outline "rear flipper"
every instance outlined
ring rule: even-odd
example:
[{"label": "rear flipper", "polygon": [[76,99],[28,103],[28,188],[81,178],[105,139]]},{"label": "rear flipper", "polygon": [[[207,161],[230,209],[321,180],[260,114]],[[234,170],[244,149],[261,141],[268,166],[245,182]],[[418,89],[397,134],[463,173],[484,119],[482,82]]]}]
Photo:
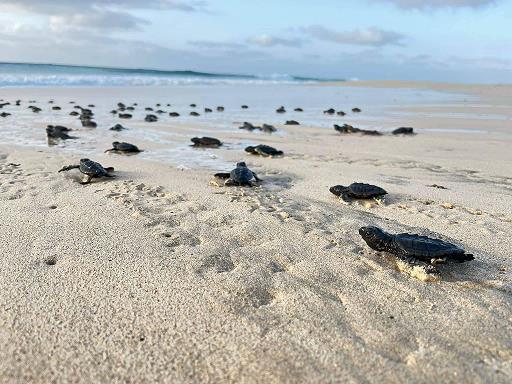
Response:
[{"label": "rear flipper", "polygon": [[257,174],[253,172],[252,172],[254,179],[259,182],[262,181],[260,178],[258,178]]},{"label": "rear flipper", "polygon": [[73,169],[77,169],[81,166],[77,165],[69,165],[64,167],[58,171],[59,173],[64,171],[68,171]]}]

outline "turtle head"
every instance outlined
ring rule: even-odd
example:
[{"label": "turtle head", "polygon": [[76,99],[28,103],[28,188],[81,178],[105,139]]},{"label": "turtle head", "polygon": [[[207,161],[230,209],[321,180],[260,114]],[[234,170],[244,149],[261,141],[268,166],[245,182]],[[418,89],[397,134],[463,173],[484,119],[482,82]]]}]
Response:
[{"label": "turtle head", "polygon": [[83,158],[79,160],[81,161],[79,162],[86,162],[91,160],[87,158]]},{"label": "turtle head", "polygon": [[368,246],[373,249],[378,251],[382,251],[386,250],[391,239],[390,235],[381,229],[375,226],[366,226],[359,229],[359,233]]},{"label": "turtle head", "polygon": [[251,153],[253,152],[255,147],[253,146],[247,146],[245,149],[246,152]]},{"label": "turtle head", "polygon": [[329,191],[332,193],[337,196],[341,196],[343,193],[347,191],[347,187],[340,185],[336,185],[331,187],[330,186]]},{"label": "turtle head", "polygon": [[191,138],[191,141],[194,143],[199,143],[200,141],[201,140],[197,137],[193,137],[195,138]]},{"label": "turtle head", "polygon": [[244,162],[239,162],[235,165],[238,167],[247,167],[246,163]]},{"label": "turtle head", "polygon": [[117,141],[115,141],[111,143],[113,144],[111,145],[115,146],[119,144],[119,142]]}]

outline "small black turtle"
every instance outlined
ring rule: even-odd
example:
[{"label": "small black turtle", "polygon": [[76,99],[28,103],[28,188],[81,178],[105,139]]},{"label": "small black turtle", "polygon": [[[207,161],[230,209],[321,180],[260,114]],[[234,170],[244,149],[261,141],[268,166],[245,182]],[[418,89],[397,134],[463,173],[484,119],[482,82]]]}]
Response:
[{"label": "small black turtle", "polygon": [[223,178],[227,179],[224,184],[226,186],[248,186],[252,187],[253,185],[252,181],[261,181],[256,174],[250,170],[247,166],[245,162],[238,162],[235,169],[234,169],[229,173],[216,173],[215,177]]},{"label": "small black turtle", "polygon": [[349,202],[355,199],[370,199],[375,198],[386,195],[388,193],[380,187],[374,185],[363,183],[353,183],[348,186],[337,185],[329,188],[330,192],[339,197],[344,201]]},{"label": "small black turtle", "polygon": [[124,103],[120,102],[118,102],[117,105],[118,108],[122,108],[122,109],[126,108],[126,105]]},{"label": "small black turtle", "polygon": [[197,107],[197,105],[193,103],[194,104],[190,104],[190,107],[193,108]]},{"label": "small black turtle", "polygon": [[260,145],[254,146],[249,146],[245,148],[245,151],[252,154],[266,157],[275,156],[279,156],[283,155],[283,151],[278,150],[270,146],[261,144]]},{"label": "small black turtle", "polygon": [[145,111],[153,111],[153,108],[149,107],[147,107],[146,106]]},{"label": "small black turtle", "polygon": [[86,176],[81,182],[81,184],[86,184],[90,183],[93,178],[108,177],[115,177],[109,173],[114,171],[114,167],[109,167],[105,168],[100,164],[84,157],[83,159],[80,159],[80,165],[73,165],[65,166],[57,172],[61,172],[68,171],[74,169],[79,169],[80,172]]},{"label": "small black turtle", "polygon": [[243,105],[242,104],[241,109],[247,109],[250,108],[246,105]]},{"label": "small black turtle", "polygon": [[356,107],[354,108],[352,108],[352,112],[356,113],[360,113],[361,111],[361,109]]},{"label": "small black turtle", "polygon": [[340,116],[344,116],[347,114],[345,112],[340,110],[340,111],[337,112],[337,115]]},{"label": "small black turtle", "polygon": [[194,147],[218,147],[222,145],[221,141],[215,138],[209,137],[193,137],[195,138],[191,138]]},{"label": "small black turtle", "polygon": [[294,120],[289,120],[285,122],[285,125],[300,125],[300,123],[298,121]]},{"label": "small black turtle", "polygon": [[392,134],[395,135],[413,135],[414,133],[414,131],[412,127],[401,127],[392,131]]},{"label": "small black turtle", "polygon": [[10,116],[11,114],[7,112],[2,112],[1,114],[0,112],[0,117],[5,117],[3,118]]},{"label": "small black turtle", "polygon": [[89,119],[81,119],[82,126],[86,128],[95,128],[97,127],[97,123]]},{"label": "small black turtle", "polygon": [[155,115],[150,114],[146,115],[146,116],[144,120],[147,122],[156,122],[158,121],[158,117]]},{"label": "small black turtle", "polygon": [[120,124],[117,124],[110,128],[111,131],[120,131],[128,129],[128,128],[125,127]]},{"label": "small black turtle", "polygon": [[133,117],[132,114],[126,113],[119,113],[118,116],[120,119],[131,119]]},{"label": "small black turtle", "polygon": [[78,116],[79,114],[80,113],[76,111],[72,111],[68,114],[71,116]]},{"label": "small black turtle", "polygon": [[225,109],[223,106],[219,106],[215,109],[219,112],[223,112]]},{"label": "small black turtle", "polygon": [[277,131],[277,129],[272,125],[267,124],[263,124],[261,128],[262,131],[268,133],[272,133]]},{"label": "small black turtle", "polygon": [[461,247],[444,241],[414,234],[402,233],[394,235],[390,234],[379,228],[374,226],[368,226],[359,228],[359,233],[370,248],[380,252],[387,252],[392,254],[402,260],[414,265],[419,265],[424,266],[427,273],[439,273],[435,265],[445,263],[450,261],[459,263],[474,260],[474,255],[466,253]]},{"label": "small black turtle", "polygon": [[239,127],[239,129],[244,129],[250,131],[257,130],[261,130],[261,127],[254,126],[252,123],[248,122],[243,122],[242,126]]},{"label": "small black turtle", "polygon": [[210,113],[214,111],[210,108],[204,108],[204,112],[206,113]]},{"label": "small black turtle", "polygon": [[295,108],[294,111],[297,112],[303,112],[303,109],[299,107],[297,108]]},{"label": "small black turtle", "polygon": [[180,115],[179,113],[175,112],[170,112],[169,115],[171,117],[179,117]]},{"label": "small black turtle", "polygon": [[69,135],[68,136],[68,132],[71,131],[69,128],[62,126],[58,126],[48,125],[46,129],[46,131],[48,139],[60,139],[64,140],[71,139],[75,139],[77,138]]},{"label": "small black turtle", "polygon": [[201,115],[197,112],[193,111],[192,111],[188,114],[191,116],[196,116],[196,117]]},{"label": "small black turtle", "polygon": [[132,144],[124,142],[120,142],[116,141],[112,143],[113,148],[107,150],[104,152],[110,152],[126,154],[127,153],[138,153],[142,151],[136,146]]},{"label": "small black turtle", "polygon": [[279,107],[276,111],[278,113],[286,113],[286,108],[285,110],[284,106]]},{"label": "small black turtle", "polygon": [[336,112],[335,109],[331,108],[328,109],[323,111],[324,115],[325,114],[333,115]]},{"label": "small black turtle", "polygon": [[57,106],[53,106],[52,109],[53,110],[57,111],[61,110],[61,107]]}]

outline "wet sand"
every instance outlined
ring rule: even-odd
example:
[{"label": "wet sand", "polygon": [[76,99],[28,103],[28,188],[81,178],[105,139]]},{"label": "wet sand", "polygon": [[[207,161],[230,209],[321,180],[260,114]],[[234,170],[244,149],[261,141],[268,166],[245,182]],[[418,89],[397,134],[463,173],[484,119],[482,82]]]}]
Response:
[{"label": "wet sand", "polygon": [[[129,140],[147,151],[134,157],[102,153],[111,139],[94,144],[92,159],[116,168],[116,178],[79,186],[76,173],[56,174],[58,169],[83,157],[63,148],[0,145],[0,240],[3,262],[0,271],[0,340],[0,382],[272,382],[509,382],[512,375],[512,290],[510,249],[512,245],[512,180],[511,165],[512,121],[502,105],[510,105],[510,93],[474,85],[467,95],[477,95],[488,117],[477,120],[465,116],[474,109],[471,105],[457,105],[457,115],[447,117],[442,107],[421,106],[396,116],[392,123],[424,129],[416,136],[341,136],[331,129],[303,126],[277,126],[285,135],[265,135],[233,129],[214,134],[228,145],[218,149],[196,150],[211,161],[200,167],[159,161],[150,154],[167,144]],[[393,257],[370,250],[357,233],[359,226],[375,224],[391,232],[411,232],[442,238],[462,246],[477,259],[466,264],[441,266],[441,278],[428,282],[419,271],[411,271]],[[330,186],[358,181],[376,184],[390,192],[382,204],[344,204],[327,191]],[[265,181],[257,188],[222,187],[211,183],[213,172],[242,159]],[[155,131],[172,132],[172,140],[183,147],[190,137],[202,133],[202,124],[176,124],[165,121],[152,126]],[[245,142],[269,144],[286,152],[283,158],[260,158],[242,152]],[[16,99],[24,90],[3,90],[2,99]],[[367,87],[407,87],[409,83],[363,84]],[[437,132],[437,125],[466,130],[471,133]],[[459,86],[442,85],[443,91],[462,92]],[[369,125],[362,110],[360,124]],[[428,187],[436,183],[448,189]]]}]

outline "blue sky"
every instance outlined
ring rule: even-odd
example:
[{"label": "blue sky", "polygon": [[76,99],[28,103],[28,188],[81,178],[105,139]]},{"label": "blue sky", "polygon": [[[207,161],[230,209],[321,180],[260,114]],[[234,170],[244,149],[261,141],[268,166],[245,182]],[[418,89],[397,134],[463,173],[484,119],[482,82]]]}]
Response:
[{"label": "blue sky", "polygon": [[55,63],[175,69],[255,74],[289,74],[331,78],[388,79],[415,79],[445,81],[488,82],[512,82],[512,1],[500,0],[319,0],[315,2],[300,0],[260,1],[210,0],[0,0],[0,61],[47,62]]}]

